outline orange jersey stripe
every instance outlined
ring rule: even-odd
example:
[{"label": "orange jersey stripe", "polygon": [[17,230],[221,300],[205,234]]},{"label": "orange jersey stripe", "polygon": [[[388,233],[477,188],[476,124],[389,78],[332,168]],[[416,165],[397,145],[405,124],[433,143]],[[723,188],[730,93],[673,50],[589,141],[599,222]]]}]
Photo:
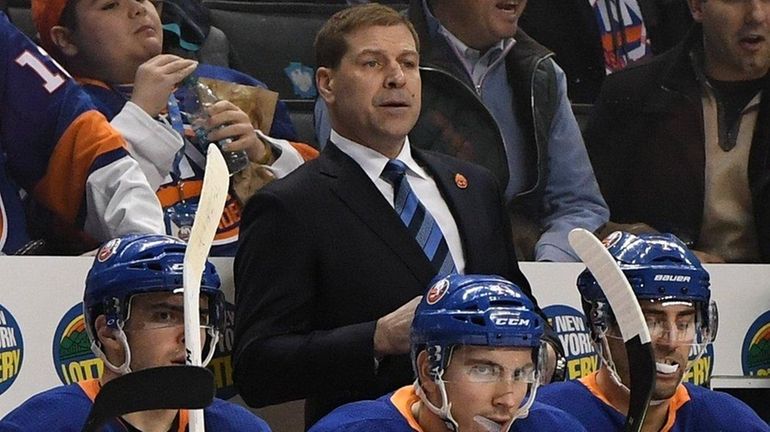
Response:
[{"label": "orange jersey stripe", "polygon": [[202,180],[181,180],[178,185],[170,185],[162,186],[156,193],[163,208],[167,208],[176,204],[183,200],[186,200],[200,196],[203,182]]},{"label": "orange jersey stripe", "polygon": [[34,196],[67,223],[73,223],[81,206],[86,184],[91,168],[98,157],[116,149],[125,149],[123,138],[106,120],[102,114],[94,110],[90,110],[77,117],[62,135],[52,153],[45,176],[35,185],[33,192]]},{"label": "orange jersey stripe", "polygon": [[415,392],[414,385],[408,385],[396,390],[391,397],[391,401],[393,404],[408,423],[415,431],[424,432],[412,413],[412,407],[415,403],[420,402],[420,398]]}]

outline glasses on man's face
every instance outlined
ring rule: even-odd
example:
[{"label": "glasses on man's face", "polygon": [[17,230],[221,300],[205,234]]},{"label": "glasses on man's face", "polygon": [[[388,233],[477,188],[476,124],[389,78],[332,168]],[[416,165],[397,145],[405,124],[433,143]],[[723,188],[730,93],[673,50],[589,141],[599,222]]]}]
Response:
[{"label": "glasses on man's face", "polygon": [[501,382],[520,383],[524,384],[537,382],[537,375],[535,365],[529,365],[511,370],[495,364],[479,363],[460,366],[462,370],[461,376],[463,381],[474,383],[497,383]]}]

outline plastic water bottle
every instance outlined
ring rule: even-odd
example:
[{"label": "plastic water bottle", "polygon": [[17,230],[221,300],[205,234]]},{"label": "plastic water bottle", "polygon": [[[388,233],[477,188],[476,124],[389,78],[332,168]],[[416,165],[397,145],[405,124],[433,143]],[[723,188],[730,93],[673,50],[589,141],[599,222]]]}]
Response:
[{"label": "plastic water bottle", "polygon": [[[200,81],[197,75],[191,74],[181,82],[181,88],[183,91],[180,100],[180,107],[187,115],[191,125],[199,142],[205,149],[209,141],[207,137],[208,131],[205,126],[206,122],[210,117],[208,109],[219,100],[210,87]],[[232,139],[227,138],[221,140],[216,143],[222,152],[228,168],[230,176],[244,169],[250,164],[246,150],[225,151],[223,147],[232,142]]]}]

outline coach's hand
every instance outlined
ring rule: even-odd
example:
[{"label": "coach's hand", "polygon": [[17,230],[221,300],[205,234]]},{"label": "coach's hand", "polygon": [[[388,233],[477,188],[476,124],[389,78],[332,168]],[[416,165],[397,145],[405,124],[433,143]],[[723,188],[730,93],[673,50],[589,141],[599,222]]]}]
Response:
[{"label": "coach's hand", "polygon": [[375,355],[379,357],[385,355],[404,354],[410,352],[410,331],[412,322],[416,308],[423,296],[417,296],[394,311],[384,316],[377,320],[374,336],[374,349]]}]

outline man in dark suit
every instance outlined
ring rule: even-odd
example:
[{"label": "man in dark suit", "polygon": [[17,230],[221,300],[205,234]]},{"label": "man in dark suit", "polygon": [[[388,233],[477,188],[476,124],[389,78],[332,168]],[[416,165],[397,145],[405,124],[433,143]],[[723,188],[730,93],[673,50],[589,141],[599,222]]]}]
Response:
[{"label": "man in dark suit", "polygon": [[[409,362],[409,328],[417,303],[434,276],[449,272],[498,274],[516,283],[530,296],[530,287],[518,266],[500,190],[492,175],[482,167],[411,147],[407,137],[421,110],[421,88],[417,34],[407,20],[388,7],[371,3],[342,11],[331,18],[316,37],[317,87],[329,110],[333,129],[330,141],[319,158],[258,192],[244,210],[241,242],[235,262],[236,314],[234,377],[243,398],[252,406],[263,406],[306,397],[306,423],[307,427],[332,409],[349,401],[374,398],[414,381]],[[403,181],[418,198],[426,219],[432,218],[440,232],[435,251],[421,245],[422,228],[404,219]],[[387,173],[394,160],[407,169],[400,187],[392,185]],[[442,249],[447,262],[436,258]]]}]

